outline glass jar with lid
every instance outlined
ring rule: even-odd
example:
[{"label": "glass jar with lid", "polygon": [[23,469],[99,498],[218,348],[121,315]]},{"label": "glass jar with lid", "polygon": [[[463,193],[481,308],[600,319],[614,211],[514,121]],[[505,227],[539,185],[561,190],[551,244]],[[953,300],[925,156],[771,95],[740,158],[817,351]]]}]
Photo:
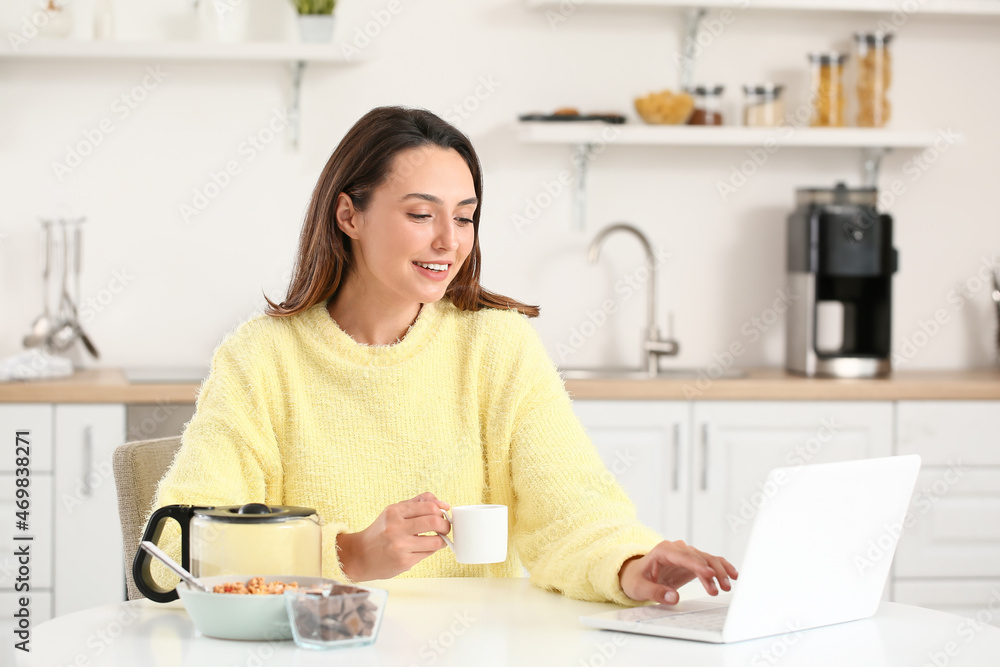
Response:
[{"label": "glass jar with lid", "polygon": [[841,127],[845,125],[843,70],[848,55],[835,52],[825,52],[823,53],[809,53],[809,59],[812,71],[810,100],[813,108],[811,122],[812,127]]},{"label": "glass jar with lid", "polygon": [[723,85],[705,86],[700,85],[687,88],[684,90],[694,98],[694,110],[688,122],[689,125],[723,125],[722,102],[722,96],[724,89]]},{"label": "glass jar with lid", "polygon": [[891,108],[888,99],[887,90],[891,82],[891,61],[889,45],[895,34],[890,32],[877,31],[855,33],[855,49],[857,104],[857,127],[884,127],[891,116]]},{"label": "glass jar with lid", "polygon": [[782,85],[770,83],[753,85],[744,85],[744,125],[750,127],[774,127],[780,125],[784,117],[784,102],[781,96],[783,89]]}]

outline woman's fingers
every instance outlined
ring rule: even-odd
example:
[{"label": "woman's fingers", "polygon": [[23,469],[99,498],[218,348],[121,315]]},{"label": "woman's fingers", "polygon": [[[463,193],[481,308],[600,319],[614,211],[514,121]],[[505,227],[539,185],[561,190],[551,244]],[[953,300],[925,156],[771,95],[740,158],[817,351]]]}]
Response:
[{"label": "woman's fingers", "polygon": [[405,548],[409,551],[416,554],[429,555],[434,553],[445,547],[446,543],[440,535],[429,536],[419,535],[408,537],[404,542]]},{"label": "woman's fingers", "polygon": [[[715,583],[717,572],[706,559],[707,555],[687,545],[681,541],[675,542],[664,542],[657,546],[661,547],[656,555],[656,561],[660,561],[687,569],[691,574],[698,578],[707,592],[711,595],[717,595],[719,590]],[[686,583],[686,579],[682,583]]]},{"label": "woman's fingers", "polygon": [[720,557],[705,554],[706,559],[715,570],[717,579],[722,590],[727,591],[731,590],[731,586],[730,577]]},{"label": "woman's fingers", "polygon": [[710,566],[702,555],[696,550],[689,547],[688,548],[675,551],[671,554],[670,561],[676,565],[680,565],[686,568],[701,581],[706,591],[711,595],[716,595],[718,590],[714,582],[715,570]]},{"label": "woman's fingers", "polygon": [[441,509],[435,502],[427,501],[410,501],[412,502],[400,503],[398,506],[400,513],[400,517],[404,519],[411,519],[416,517],[429,516],[434,516],[441,517],[443,521],[447,522],[442,513]]},{"label": "woman's fingers", "polygon": [[447,510],[451,508],[450,504],[437,498],[432,492],[424,492],[415,497],[404,502],[409,503],[430,502],[435,504],[439,507]]},{"label": "woman's fingers", "polygon": [[407,532],[415,535],[423,533],[433,532],[441,534],[448,534],[451,529],[450,523],[439,513],[436,515],[427,515],[414,517],[408,520]]},{"label": "woman's fingers", "polygon": [[658,603],[675,604],[678,600],[678,594],[672,587],[653,581],[645,577],[641,577],[634,583],[634,588],[630,593],[630,597],[638,601],[650,600]]},{"label": "woman's fingers", "polygon": [[622,586],[628,596],[637,600],[652,600],[674,604],[678,600],[677,589],[696,577],[710,595],[717,595],[720,588],[726,592],[732,589],[731,579],[738,578],[738,571],[726,559],[700,551],[680,541],[663,541],[633,565],[626,561],[619,574]]}]

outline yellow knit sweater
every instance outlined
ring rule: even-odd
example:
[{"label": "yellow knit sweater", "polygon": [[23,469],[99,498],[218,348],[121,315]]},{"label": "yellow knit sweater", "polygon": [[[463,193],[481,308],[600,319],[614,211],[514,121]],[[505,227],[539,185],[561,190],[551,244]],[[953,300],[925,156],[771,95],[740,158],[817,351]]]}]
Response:
[{"label": "yellow knit sweater", "polygon": [[[509,552],[504,564],[459,565],[447,547],[424,559],[400,577],[520,577],[524,564],[534,585],[580,599],[635,604],[622,593],[617,574],[626,558],[647,553],[662,538],[636,520],[635,508],[600,459],[573,412],[563,382],[526,317],[507,310],[460,311],[447,300],[426,304],[400,343],[386,346],[360,345],[336,325],[322,303],[289,318],[256,317],[240,325],[217,348],[175,461],[159,486],[155,504],[236,505],[252,502],[315,508],[323,523],[323,575],[346,581],[335,546],[336,534],[366,529],[386,506],[428,491],[452,505],[504,504],[509,507]],[[161,544],[179,560],[178,532],[165,530]]]}]

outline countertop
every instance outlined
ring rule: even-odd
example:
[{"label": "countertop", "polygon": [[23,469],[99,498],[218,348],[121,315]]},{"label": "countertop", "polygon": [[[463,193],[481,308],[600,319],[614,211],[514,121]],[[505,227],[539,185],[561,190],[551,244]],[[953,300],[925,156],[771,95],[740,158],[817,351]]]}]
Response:
[{"label": "countertop", "polygon": [[[575,399],[646,400],[1000,400],[1000,368],[958,370],[898,371],[888,378],[858,380],[799,377],[779,368],[749,368],[743,378],[713,380],[706,374],[699,378],[643,380],[566,380],[566,389]],[[0,383],[0,403],[194,403],[200,386],[198,382],[130,383],[122,369],[85,369],[68,378],[50,381],[10,382]]]}]

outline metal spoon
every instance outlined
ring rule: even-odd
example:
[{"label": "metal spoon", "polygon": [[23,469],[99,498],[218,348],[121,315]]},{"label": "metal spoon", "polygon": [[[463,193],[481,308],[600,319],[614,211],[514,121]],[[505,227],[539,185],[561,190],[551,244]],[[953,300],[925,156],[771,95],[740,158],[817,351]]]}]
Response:
[{"label": "metal spoon", "polygon": [[153,543],[149,541],[142,541],[139,547],[161,561],[171,570],[179,576],[194,589],[211,594],[213,591],[203,584],[195,579],[191,573],[177,563]]},{"label": "metal spoon", "polygon": [[59,317],[54,328],[47,337],[46,342],[48,346],[55,351],[62,352],[68,349],[76,339],[76,332],[73,326],[72,314],[69,309],[68,281],[69,265],[69,254],[68,250],[69,238],[66,228],[65,221],[61,220],[62,242],[62,285],[58,309]]},{"label": "metal spoon", "polygon": [[44,239],[43,298],[43,313],[33,322],[30,333],[23,338],[23,344],[25,348],[37,347],[43,343],[52,328],[53,322],[49,306],[49,281],[51,270],[51,222],[43,219]]}]

